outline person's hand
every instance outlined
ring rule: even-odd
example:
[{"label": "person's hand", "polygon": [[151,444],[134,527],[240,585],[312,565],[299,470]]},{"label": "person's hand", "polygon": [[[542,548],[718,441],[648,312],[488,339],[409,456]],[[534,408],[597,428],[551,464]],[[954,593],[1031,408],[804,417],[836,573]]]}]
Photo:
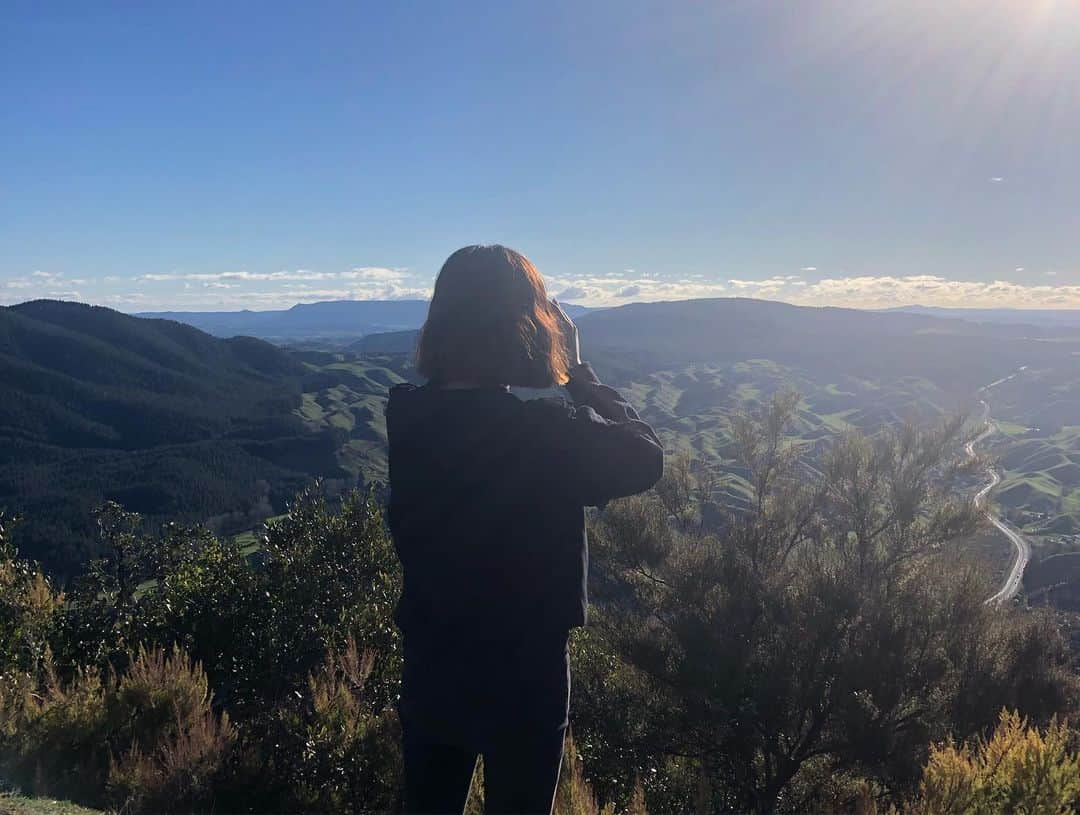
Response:
[{"label": "person's hand", "polygon": [[553,312],[558,322],[564,338],[569,362],[571,366],[581,365],[579,334],[577,327],[569,316],[556,299],[552,297]]}]

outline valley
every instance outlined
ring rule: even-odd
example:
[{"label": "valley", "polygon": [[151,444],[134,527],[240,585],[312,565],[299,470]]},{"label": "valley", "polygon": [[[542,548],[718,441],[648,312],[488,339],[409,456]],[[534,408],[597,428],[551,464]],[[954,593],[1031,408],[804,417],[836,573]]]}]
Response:
[{"label": "valley", "polygon": [[[26,517],[19,544],[59,576],[73,574],[94,552],[93,507],[110,499],[144,515],[151,526],[170,520],[206,523],[221,534],[247,533],[283,511],[295,490],[317,477],[330,497],[386,479],[385,401],[391,386],[416,379],[410,357],[416,333],[411,326],[357,336],[293,338],[278,345],[251,338],[220,339],[172,320],[137,318],[75,304],[40,301],[0,310],[0,365],[6,394],[0,406],[0,507]],[[578,313],[584,351],[603,379],[621,390],[657,430],[669,451],[720,473],[716,501],[735,507],[745,501],[749,487],[732,451],[732,416],[761,406],[777,392],[793,390],[801,395],[791,439],[810,454],[849,429],[870,432],[901,421],[930,422],[961,411],[979,416],[978,391],[992,380],[995,432],[982,443],[1001,466],[1001,481],[986,497],[1034,548],[1024,590],[1041,590],[1043,599],[1073,597],[1073,578],[1046,584],[1040,561],[1059,555],[1080,567],[1080,452],[1080,343],[1057,323],[1037,329],[916,314],[804,308],[753,300],[727,299],[648,304]],[[977,547],[997,571],[1012,561],[1012,544],[1003,537]],[[415,321],[415,306],[364,304],[381,326],[396,313]],[[207,317],[226,329],[234,315]]]}]

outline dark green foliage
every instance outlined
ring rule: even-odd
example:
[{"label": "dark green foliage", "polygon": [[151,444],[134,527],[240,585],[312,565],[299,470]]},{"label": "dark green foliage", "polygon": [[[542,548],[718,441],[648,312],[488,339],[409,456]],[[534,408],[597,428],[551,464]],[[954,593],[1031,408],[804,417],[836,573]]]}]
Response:
[{"label": "dark green foliage", "polygon": [[[214,776],[214,797],[229,810],[284,811],[313,807],[384,810],[396,795],[398,756],[395,706],[400,670],[400,648],[391,617],[399,585],[398,565],[376,500],[354,493],[343,500],[339,511],[333,513],[315,488],[298,495],[285,517],[270,524],[256,553],[246,556],[234,541],[220,539],[199,528],[170,525],[158,536],[145,535],[136,516],[110,504],[97,515],[105,558],[93,562],[60,615],[53,636],[59,682],[80,688],[81,676],[119,675],[121,689],[129,688],[133,657],[141,647],[180,647],[205,669],[216,707],[227,712],[237,733],[229,738],[229,771]],[[187,763],[176,764],[178,751],[194,749],[192,740],[215,756],[225,756],[217,731],[196,726],[172,735],[169,750],[150,740],[114,771],[112,784],[138,806],[153,808],[138,779],[162,775],[176,783]]]},{"label": "dark green foliage", "polygon": [[287,749],[291,762],[277,765],[291,789],[291,796],[304,811],[329,812],[386,812],[395,808],[400,774],[400,727],[393,707],[372,697],[383,689],[370,686],[377,661],[374,651],[361,651],[351,637],[343,648],[329,653],[324,663],[309,677],[305,704],[287,708],[283,738],[292,742]]},{"label": "dark green foliage", "polygon": [[[300,495],[285,518],[271,524],[263,540],[263,564],[255,573],[255,584],[249,608],[240,610],[241,638],[252,644],[238,667],[237,704],[262,707],[280,702],[305,686],[308,676],[323,663],[328,652],[344,647],[349,636],[355,637],[361,648],[379,655],[375,667],[365,682],[365,691],[377,706],[386,706],[395,698],[400,657],[398,634],[391,618],[399,587],[399,568],[378,504],[371,498],[353,494],[345,499],[340,513],[331,513],[325,501],[312,489]],[[236,664],[238,655],[235,642],[227,647],[230,658]]]},{"label": "dark green foliage", "polygon": [[[579,675],[575,710],[589,712],[577,731],[588,763],[601,778],[619,779],[611,789],[624,795],[633,771],[647,779],[652,810],[684,811],[703,787],[717,811],[803,811],[836,794],[844,773],[874,777],[900,793],[915,784],[929,742],[951,733],[963,738],[991,726],[1001,706],[1016,708],[1041,721],[1075,702],[1076,680],[1065,672],[1061,637],[1038,616],[1016,616],[985,604],[991,585],[949,552],[945,544],[973,530],[977,515],[948,488],[952,454],[959,451],[958,421],[932,431],[901,428],[872,438],[845,435],[817,461],[817,475],[802,463],[801,449],[784,438],[795,400],[780,396],[754,421],[736,422],[736,440],[754,493],[745,512],[722,514],[718,529],[709,530],[693,509],[694,490],[668,482],[658,492],[613,504],[599,519],[593,539],[597,565],[610,581],[596,614],[597,629]],[[675,466],[672,478],[687,477]]]},{"label": "dark green foliage", "polygon": [[309,369],[286,351],[252,338],[217,339],[177,322],[136,319],[111,310],[72,303],[38,301],[0,310],[0,463],[0,507],[20,512],[28,519],[19,531],[19,548],[59,577],[70,577],[97,553],[89,519],[93,507],[113,500],[157,523],[168,520],[204,521],[221,517],[218,532],[233,533],[248,529],[283,507],[286,500],[314,476],[352,479],[338,464],[337,453],[345,440],[334,429],[312,432],[296,413]]}]

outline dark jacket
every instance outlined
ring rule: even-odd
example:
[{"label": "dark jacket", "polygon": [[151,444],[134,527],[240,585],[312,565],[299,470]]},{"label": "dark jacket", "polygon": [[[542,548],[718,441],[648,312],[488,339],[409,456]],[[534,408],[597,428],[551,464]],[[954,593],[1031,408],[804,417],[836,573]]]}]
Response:
[{"label": "dark jacket", "polygon": [[663,473],[663,451],[657,435],[616,391],[599,383],[588,364],[573,369],[567,389],[575,404],[559,399],[522,400],[504,389],[447,390],[429,386],[400,385],[392,388],[386,413],[389,448],[391,530],[404,573],[404,586],[396,618],[407,639],[436,641],[444,637],[517,635],[530,631],[565,631],[585,623],[587,604],[586,582],[588,558],[583,508],[649,489]]}]

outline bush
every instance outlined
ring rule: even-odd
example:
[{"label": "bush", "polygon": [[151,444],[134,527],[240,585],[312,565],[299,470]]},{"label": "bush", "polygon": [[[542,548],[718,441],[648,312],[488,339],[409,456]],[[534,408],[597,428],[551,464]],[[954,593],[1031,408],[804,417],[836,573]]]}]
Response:
[{"label": "bush", "polygon": [[9,520],[0,511],[0,681],[18,684],[22,679],[39,676],[48,650],[48,636],[58,611],[62,608],[65,597],[54,589],[50,581],[34,563],[18,558],[14,547],[8,537]]},{"label": "bush", "polygon": [[78,672],[70,682],[62,683],[47,662],[42,683],[38,685],[27,679],[16,686],[8,686],[0,713],[2,717],[4,776],[26,792],[76,800],[89,805],[104,804],[104,791],[108,768],[108,741],[110,722],[107,687],[99,671],[93,668]]},{"label": "bush", "polygon": [[141,649],[130,658],[130,671],[119,677],[105,676],[96,668],[83,669],[65,684],[47,664],[41,687],[23,686],[18,694],[8,694],[2,709],[6,775],[30,793],[69,798],[88,805],[116,804],[134,812],[190,812],[210,808],[213,786],[223,768],[235,735],[226,717],[211,712],[206,674],[182,650]]},{"label": "bush", "polygon": [[127,672],[117,682],[109,698],[114,728],[109,741],[121,747],[110,763],[108,782],[110,797],[136,812],[189,812],[210,810],[214,797],[214,784],[220,779],[236,735],[225,713],[218,715],[211,710],[209,687],[205,671],[177,646],[168,655],[163,648],[147,649],[141,645]]},{"label": "bush", "polygon": [[1059,815],[1075,811],[1080,804],[1080,753],[1068,751],[1070,733],[1064,724],[1054,721],[1041,731],[1032,727],[1016,712],[1002,711],[998,726],[989,739],[958,747],[952,741],[933,747],[921,782],[919,799],[908,808],[909,815],[1009,815],[1022,812],[1031,815]]},{"label": "bush", "polygon": [[[586,778],[583,758],[577,748],[572,736],[567,734],[562,769],[553,809],[553,815],[615,815],[615,807],[612,802],[601,806],[594,791]],[[632,810],[634,815],[648,815],[642,808],[641,811]]]},{"label": "bush", "polygon": [[[378,503],[371,495],[349,494],[335,513],[314,488],[299,494],[285,517],[269,525],[257,551],[249,555],[233,540],[223,540],[198,527],[167,525],[159,537],[142,533],[139,517],[110,504],[97,513],[104,557],[92,564],[49,629],[56,658],[57,688],[67,688],[82,676],[119,677],[108,692],[129,711],[123,733],[108,731],[114,755],[112,767],[96,765],[97,778],[87,789],[100,789],[104,771],[115,798],[126,797],[137,807],[206,806],[214,798],[227,809],[268,811],[384,807],[396,796],[399,760],[394,709],[400,673],[400,649],[392,615],[400,577],[396,558]],[[220,721],[209,717],[209,687],[216,689],[213,704],[229,714]],[[225,761],[228,773],[216,770]]]},{"label": "bush", "polygon": [[364,690],[376,664],[376,655],[370,650],[361,652],[351,636],[342,650],[329,653],[322,666],[309,677],[307,698],[304,705],[296,712],[288,730],[298,742],[295,752],[298,759],[289,770],[296,803],[305,811],[332,812],[384,812],[393,809],[396,802],[401,759],[399,747],[400,733],[396,713],[391,706],[378,706]]}]

